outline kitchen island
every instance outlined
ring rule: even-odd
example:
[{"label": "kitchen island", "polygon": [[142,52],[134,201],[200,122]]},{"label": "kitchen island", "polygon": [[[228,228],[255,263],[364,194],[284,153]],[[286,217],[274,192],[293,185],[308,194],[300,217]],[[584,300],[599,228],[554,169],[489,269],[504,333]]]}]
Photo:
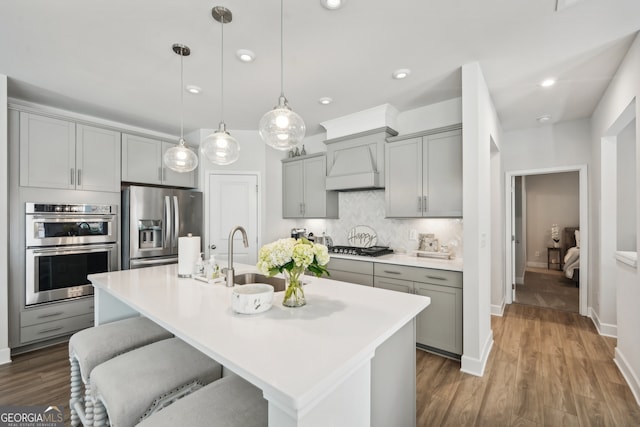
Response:
[{"label": "kitchen island", "polygon": [[[429,298],[305,276],[307,305],[299,308],[288,308],[281,305],[282,293],[275,293],[273,308],[258,315],[237,315],[231,309],[231,288],[178,277],[176,264],[164,266],[89,275],[95,289],[95,325],[140,314],[149,318],[261,389],[269,407],[269,426],[414,426],[416,417],[415,360],[415,317],[430,304]],[[256,267],[236,264],[236,275],[256,271]]]}]

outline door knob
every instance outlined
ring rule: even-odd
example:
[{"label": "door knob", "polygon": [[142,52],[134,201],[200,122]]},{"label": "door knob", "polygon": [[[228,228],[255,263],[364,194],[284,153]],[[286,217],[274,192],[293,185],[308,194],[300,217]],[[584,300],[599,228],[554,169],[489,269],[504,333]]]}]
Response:
[{"label": "door knob", "polygon": [[214,244],[212,244],[211,246],[210,244],[210,249],[214,250],[218,247]]}]

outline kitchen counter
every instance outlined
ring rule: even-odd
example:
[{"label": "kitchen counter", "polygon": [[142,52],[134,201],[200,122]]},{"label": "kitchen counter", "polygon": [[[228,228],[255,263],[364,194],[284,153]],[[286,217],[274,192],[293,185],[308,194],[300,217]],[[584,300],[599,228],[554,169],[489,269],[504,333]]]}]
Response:
[{"label": "kitchen counter", "polygon": [[[140,313],[154,321],[261,389],[269,405],[269,425],[283,427],[303,425],[350,425],[357,426],[380,425],[415,426],[415,318],[430,302],[430,298],[349,284],[323,278],[305,277],[307,305],[300,308],[288,308],[281,305],[282,293],[275,293],[273,308],[256,316],[235,314],[230,306],[232,288],[177,277],[176,264],[164,266],[89,275],[95,289],[96,325]],[[256,267],[236,264],[236,275],[256,271]]]},{"label": "kitchen counter", "polygon": [[346,259],[400,265],[445,270],[461,272],[463,271],[463,260],[460,258],[456,258],[451,260],[435,258],[419,257],[404,253],[396,253],[374,257],[330,253],[331,258]]}]

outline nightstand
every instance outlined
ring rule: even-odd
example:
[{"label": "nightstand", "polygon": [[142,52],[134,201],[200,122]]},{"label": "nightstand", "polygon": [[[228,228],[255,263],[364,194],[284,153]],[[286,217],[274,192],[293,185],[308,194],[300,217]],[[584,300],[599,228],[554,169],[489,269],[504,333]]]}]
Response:
[{"label": "nightstand", "polygon": [[558,270],[562,270],[563,259],[562,258],[562,248],[558,247],[547,247],[547,268],[551,270],[551,265],[558,265]]}]

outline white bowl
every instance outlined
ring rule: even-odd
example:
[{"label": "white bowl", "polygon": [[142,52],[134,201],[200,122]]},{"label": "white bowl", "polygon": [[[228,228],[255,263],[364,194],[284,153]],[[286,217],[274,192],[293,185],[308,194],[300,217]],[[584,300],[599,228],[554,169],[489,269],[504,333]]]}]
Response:
[{"label": "white bowl", "polygon": [[237,285],[233,288],[232,297],[232,307],[235,312],[243,314],[254,314],[263,312],[271,309],[274,292],[274,289],[272,285],[261,283],[250,283],[252,284],[241,285]]}]

